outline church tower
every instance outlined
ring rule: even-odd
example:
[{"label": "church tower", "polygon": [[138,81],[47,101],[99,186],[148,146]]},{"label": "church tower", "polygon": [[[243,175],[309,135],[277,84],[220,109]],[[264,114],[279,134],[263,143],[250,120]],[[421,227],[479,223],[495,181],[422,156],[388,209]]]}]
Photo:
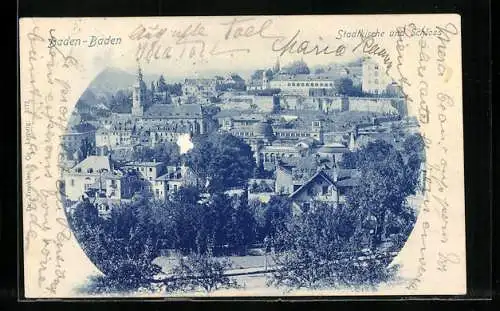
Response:
[{"label": "church tower", "polygon": [[146,86],[143,80],[142,70],[141,69],[139,65],[137,79],[133,86],[132,109],[132,115],[135,116],[143,116],[146,102]]},{"label": "church tower", "polygon": [[269,83],[269,79],[267,75],[266,70],[263,70],[262,77],[262,89],[268,89],[270,87]]}]

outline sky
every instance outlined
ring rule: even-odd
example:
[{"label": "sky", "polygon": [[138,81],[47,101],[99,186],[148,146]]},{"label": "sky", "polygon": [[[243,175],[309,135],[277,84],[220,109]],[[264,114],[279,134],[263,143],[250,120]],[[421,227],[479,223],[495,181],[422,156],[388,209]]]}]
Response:
[{"label": "sky", "polygon": [[[241,17],[236,23],[233,17],[204,17],[200,19],[189,17],[166,19],[150,19],[139,24],[128,22],[117,26],[120,30],[122,41],[120,49],[108,49],[94,55],[93,64],[101,69],[109,66],[132,72],[137,68],[137,52],[141,46],[148,45],[142,58],[139,62],[145,73],[152,74],[164,74],[171,77],[197,76],[207,72],[216,73],[232,72],[249,74],[257,69],[272,68],[279,57],[282,67],[294,61],[302,59],[311,67],[333,63],[340,63],[352,60],[362,55],[352,52],[352,47],[358,43],[361,39],[336,39],[339,30],[374,29],[373,21],[366,20],[364,29],[361,21],[343,17],[319,16],[309,16],[298,19],[289,17]],[[168,29],[155,44],[155,39],[130,40],[130,36],[138,33],[137,29],[152,32],[160,28]],[[346,45],[346,51],[342,55],[319,53],[297,53],[297,47],[301,44],[311,51],[316,44],[320,51],[328,46],[329,51],[334,51],[341,45]],[[197,26],[204,29],[201,36],[194,34],[181,40],[197,40],[196,44],[178,44],[177,32],[190,32]],[[158,50],[158,56],[169,50],[170,58],[149,59],[145,56],[153,43]],[[283,52],[277,49],[285,47],[288,42],[295,43],[294,49]],[[189,52],[193,46],[197,48],[195,55],[190,57]],[[217,54],[221,52],[236,49],[242,50],[231,53]],[[204,57],[199,57],[199,51],[204,44]],[[101,31],[103,37],[109,34]],[[188,48],[182,53],[184,47]]]}]

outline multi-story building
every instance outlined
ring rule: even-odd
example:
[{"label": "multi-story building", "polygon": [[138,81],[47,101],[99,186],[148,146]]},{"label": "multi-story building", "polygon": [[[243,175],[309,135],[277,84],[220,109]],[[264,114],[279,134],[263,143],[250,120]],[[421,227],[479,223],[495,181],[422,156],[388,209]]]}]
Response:
[{"label": "multi-story building", "polygon": [[387,75],[385,66],[378,65],[379,63],[368,57],[364,57],[362,64],[362,91],[366,93],[379,94],[384,93],[386,90],[388,85],[389,85],[394,81]]},{"label": "multi-story building", "polygon": [[334,89],[334,82],[335,76],[322,74],[314,75],[299,74],[293,75],[280,75],[275,76],[269,83],[271,88],[280,89],[283,94],[291,94],[298,95],[309,96],[310,90],[315,89]]},{"label": "multi-story building", "polygon": [[134,191],[133,186],[133,181],[137,178],[133,175],[130,175],[123,171],[114,169],[113,164],[109,157],[105,156],[90,156],[66,172],[63,172],[64,188],[65,196],[70,200],[75,201],[79,200],[84,196],[86,192],[91,190],[104,192],[107,198],[119,200],[119,199],[131,197]]},{"label": "multi-story building", "polygon": [[60,138],[60,142],[64,149],[68,150],[75,151],[81,147],[82,142],[86,141],[94,146],[96,143],[95,134],[97,130],[93,129],[84,131],[80,131],[72,129],[63,134]]},{"label": "multi-story building", "polygon": [[165,164],[162,162],[151,161],[153,162],[132,162],[125,165],[124,169],[135,171],[139,177],[141,181],[146,181],[150,183],[154,181],[158,176],[162,175],[165,171]]},{"label": "multi-story building", "polygon": [[206,97],[216,96],[217,90],[217,85],[223,82],[219,79],[213,78],[206,79],[208,78],[195,78],[193,79],[185,79],[185,80],[182,86],[182,91],[185,96]]},{"label": "multi-story building", "polygon": [[192,185],[196,185],[197,181],[196,175],[194,173],[189,167],[185,166],[167,166],[165,170],[165,174],[157,177],[152,183],[152,191],[155,198],[163,201],[168,199],[168,195],[174,193],[184,186]]},{"label": "multi-story building", "polygon": [[131,147],[137,142],[135,134],[132,129],[119,129],[115,128],[111,129],[101,128],[96,131],[95,135],[96,147],[106,147],[110,148],[123,147]]}]

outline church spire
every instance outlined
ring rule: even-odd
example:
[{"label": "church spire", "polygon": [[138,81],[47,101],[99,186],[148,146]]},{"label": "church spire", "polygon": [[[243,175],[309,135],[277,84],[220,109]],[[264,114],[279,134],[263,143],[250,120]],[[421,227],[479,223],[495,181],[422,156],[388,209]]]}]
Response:
[{"label": "church spire", "polygon": [[274,67],[274,71],[275,73],[279,73],[280,71],[280,63],[279,56],[278,56]]},{"label": "church spire", "polygon": [[143,80],[143,76],[141,67],[139,61],[138,64],[138,71],[137,75],[138,81],[142,81]]}]

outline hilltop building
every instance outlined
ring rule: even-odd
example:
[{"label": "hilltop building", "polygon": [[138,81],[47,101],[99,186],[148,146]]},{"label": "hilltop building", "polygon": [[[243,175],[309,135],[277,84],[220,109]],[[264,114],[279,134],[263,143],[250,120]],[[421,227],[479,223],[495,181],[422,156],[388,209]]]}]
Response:
[{"label": "hilltop building", "polygon": [[381,94],[385,92],[388,86],[394,81],[389,77],[385,71],[386,70],[384,66],[379,65],[379,63],[368,57],[364,57],[362,64],[362,91],[365,93],[377,94]]}]

